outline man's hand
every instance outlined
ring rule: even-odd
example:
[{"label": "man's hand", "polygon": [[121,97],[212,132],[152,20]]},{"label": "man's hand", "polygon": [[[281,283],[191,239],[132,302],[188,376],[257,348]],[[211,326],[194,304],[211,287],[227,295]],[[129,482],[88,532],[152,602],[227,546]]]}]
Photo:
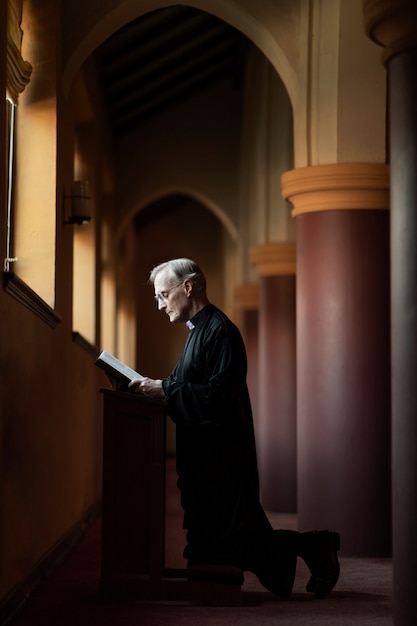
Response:
[{"label": "man's hand", "polygon": [[162,379],[153,379],[146,377],[145,378],[134,380],[129,383],[128,387],[129,391],[140,394],[150,399],[167,400],[163,390],[162,383]]}]

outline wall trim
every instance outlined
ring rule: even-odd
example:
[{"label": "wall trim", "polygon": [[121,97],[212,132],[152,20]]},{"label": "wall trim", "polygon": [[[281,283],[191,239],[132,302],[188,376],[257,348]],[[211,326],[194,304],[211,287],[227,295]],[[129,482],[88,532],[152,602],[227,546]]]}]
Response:
[{"label": "wall trim", "polygon": [[304,167],[285,172],[282,176],[282,196],[292,204],[294,208],[292,212],[293,217],[310,212],[334,210],[389,210],[389,165],[382,163],[339,163],[335,164]]},{"label": "wall trim", "polygon": [[3,287],[5,291],[11,295],[27,308],[34,313],[47,324],[52,328],[55,328],[62,320],[59,314],[56,313],[41,297],[13,272],[4,272],[3,279]]},{"label": "wall trim", "polygon": [[365,30],[368,37],[378,44],[384,47],[382,58],[383,65],[387,66],[390,60],[398,54],[417,47],[417,6],[415,0],[377,0],[363,0],[363,9]]},{"label": "wall trim", "polygon": [[295,242],[280,242],[278,243],[268,243],[251,247],[249,253],[250,261],[256,268],[258,276],[296,275],[296,251]]},{"label": "wall trim", "polygon": [[239,310],[257,310],[259,307],[259,285],[252,283],[248,283],[246,284],[242,284],[236,287],[234,293],[234,297],[235,307]]},{"label": "wall trim", "polygon": [[100,355],[100,350],[97,346],[93,344],[80,333],[77,331],[72,331],[72,341],[86,352],[90,354],[96,359]]}]

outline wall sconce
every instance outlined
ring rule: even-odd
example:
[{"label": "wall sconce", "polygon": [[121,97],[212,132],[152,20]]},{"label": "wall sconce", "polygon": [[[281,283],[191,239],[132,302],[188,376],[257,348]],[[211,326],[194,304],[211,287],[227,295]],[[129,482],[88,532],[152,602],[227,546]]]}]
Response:
[{"label": "wall sconce", "polygon": [[[64,224],[76,224],[80,225],[89,222],[91,219],[89,208],[90,199],[89,190],[89,182],[85,180],[72,181],[70,195],[64,195]],[[69,215],[66,215],[66,210],[65,208],[69,199],[70,210]]]}]

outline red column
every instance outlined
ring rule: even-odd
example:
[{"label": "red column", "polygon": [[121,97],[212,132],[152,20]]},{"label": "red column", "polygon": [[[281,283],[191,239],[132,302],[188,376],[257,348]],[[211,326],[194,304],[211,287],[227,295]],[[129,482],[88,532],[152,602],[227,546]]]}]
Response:
[{"label": "red column", "polygon": [[297,503],[296,454],[296,415],[295,316],[295,243],[277,243],[251,248],[251,260],[256,266],[259,277],[259,344],[257,440],[262,503],[267,510],[285,512],[295,512]]},{"label": "red column", "polygon": [[391,548],[390,425],[390,328],[389,305],[389,227],[387,166],[363,164],[336,164],[304,168],[283,174],[284,195],[293,202],[297,225],[297,353],[298,510],[300,530],[331,527],[341,533],[343,555],[388,556]]},{"label": "red column", "polygon": [[257,424],[258,390],[258,308],[259,296],[258,285],[252,284],[245,284],[236,288],[234,298],[237,311],[237,323],[243,337],[247,353],[248,367],[247,379],[250,396],[255,427],[256,430]]}]

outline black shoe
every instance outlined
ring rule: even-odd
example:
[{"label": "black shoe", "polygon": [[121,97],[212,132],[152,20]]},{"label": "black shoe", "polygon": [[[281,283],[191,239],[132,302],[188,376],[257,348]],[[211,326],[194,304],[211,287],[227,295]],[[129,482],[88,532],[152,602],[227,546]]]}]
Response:
[{"label": "black shoe", "polygon": [[338,580],[340,572],[340,567],[337,552],[340,548],[340,537],[338,533],[326,531],[315,531],[308,533],[302,533],[301,538],[302,548],[299,555],[304,559],[311,572],[311,576],[309,581],[306,586],[307,591],[315,594],[315,598],[320,599],[324,598],[332,591]]}]

